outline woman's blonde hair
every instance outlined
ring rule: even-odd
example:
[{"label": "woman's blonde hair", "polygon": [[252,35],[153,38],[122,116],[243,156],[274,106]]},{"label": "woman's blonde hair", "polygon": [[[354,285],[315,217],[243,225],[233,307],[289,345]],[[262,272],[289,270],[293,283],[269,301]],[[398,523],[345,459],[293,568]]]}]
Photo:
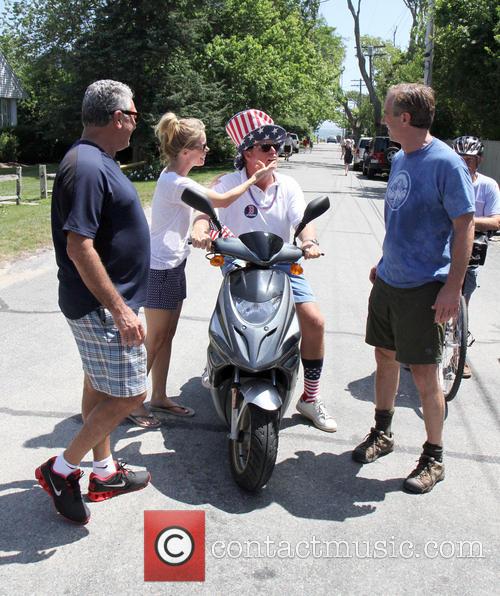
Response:
[{"label": "woman's blonde hair", "polygon": [[173,112],[166,112],[160,119],[154,129],[157,137],[160,143],[161,157],[164,162],[167,163],[174,161],[183,149],[194,148],[199,140],[201,135],[205,130],[205,126],[201,120],[194,118],[178,118]]}]

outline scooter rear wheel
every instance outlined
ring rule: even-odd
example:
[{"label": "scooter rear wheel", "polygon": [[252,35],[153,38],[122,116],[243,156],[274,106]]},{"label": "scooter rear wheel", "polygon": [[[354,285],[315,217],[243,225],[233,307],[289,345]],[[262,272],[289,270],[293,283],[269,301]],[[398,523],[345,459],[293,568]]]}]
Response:
[{"label": "scooter rear wheel", "polygon": [[262,410],[256,406],[249,404],[241,415],[239,422],[239,433],[238,440],[229,440],[229,455],[231,471],[234,479],[240,487],[250,492],[258,491],[267,483],[273,471],[277,456],[279,432],[279,412]]}]

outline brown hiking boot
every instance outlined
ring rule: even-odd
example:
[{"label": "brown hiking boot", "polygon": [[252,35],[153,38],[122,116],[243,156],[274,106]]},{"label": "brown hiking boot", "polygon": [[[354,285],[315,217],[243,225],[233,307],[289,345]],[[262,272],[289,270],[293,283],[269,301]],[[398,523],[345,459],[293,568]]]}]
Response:
[{"label": "brown hiking boot", "polygon": [[371,428],[370,432],[361,444],[360,444],[352,451],[352,458],[359,463],[370,463],[383,456],[392,452],[394,448],[394,440],[393,435],[386,435],[383,431]]},{"label": "brown hiking boot", "polygon": [[425,454],[422,454],[419,459],[416,467],[405,480],[403,487],[407,491],[420,494],[430,492],[438,481],[444,480],[445,474],[444,464]]}]

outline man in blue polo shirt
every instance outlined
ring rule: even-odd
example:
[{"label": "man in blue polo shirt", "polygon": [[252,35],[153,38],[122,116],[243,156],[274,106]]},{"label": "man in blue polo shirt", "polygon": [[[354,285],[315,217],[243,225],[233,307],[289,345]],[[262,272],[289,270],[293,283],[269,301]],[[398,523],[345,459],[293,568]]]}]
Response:
[{"label": "man in blue polo shirt", "polygon": [[110,449],[110,432],[145,400],[147,387],[145,333],[137,312],[145,301],[150,254],[148,225],[134,186],[121,171],[114,158],[116,152],[127,147],[138,118],[130,88],[119,82],[103,79],[87,87],[82,106],[83,135],[67,153],[60,164],[54,185],[52,204],[52,232],[58,270],[60,307],[74,335],[80,354],[84,371],[82,407],[83,426],[63,453],[48,460],[34,471],[37,480],[52,498],[59,513],[74,522],[86,524],[91,513],[81,497],[79,479],[83,475],[78,466],[88,452],[93,451],[93,472],[89,475],[88,500],[97,501],[144,488],[150,480],[149,472],[134,472],[115,462]]}]

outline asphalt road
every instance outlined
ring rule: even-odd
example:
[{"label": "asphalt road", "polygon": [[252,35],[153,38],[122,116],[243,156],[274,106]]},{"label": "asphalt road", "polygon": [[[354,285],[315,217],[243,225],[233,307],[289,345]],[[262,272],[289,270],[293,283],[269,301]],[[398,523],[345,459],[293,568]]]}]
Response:
[{"label": "asphalt road", "polygon": [[[471,301],[470,326],[476,340],[468,355],[474,378],[463,382],[459,395],[450,405],[445,428],[446,478],[430,495],[412,496],[401,491],[402,482],[414,465],[424,440],[423,421],[411,375],[403,371],[394,424],[396,452],[364,468],[351,460],[350,452],[372,426],[373,352],[363,341],[369,283],[368,270],[379,259],[383,234],[383,180],[368,181],[353,171],[345,177],[336,145],[318,145],[311,154],[299,154],[279,167],[299,181],[308,199],[327,193],[333,208],[316,223],[325,258],[305,264],[305,268],[326,318],[326,355],[322,394],[340,429],[333,436],[314,429],[291,408],[283,421],[277,465],[268,486],[258,495],[245,495],[232,483],[227,460],[226,433],[199,378],[204,364],[208,322],[220,281],[220,273],[209,266],[200,252],[193,252],[188,265],[188,296],[178,330],[168,385],[169,393],[197,410],[190,421],[169,417],[159,431],[144,431],[123,423],[113,435],[114,453],[136,467],[150,469],[153,480],[146,490],[100,503],[91,503],[92,521],[85,527],[70,525],[55,513],[49,498],[34,480],[34,468],[64,448],[80,425],[81,367],[70,331],[57,306],[54,258],[50,250],[0,270],[1,361],[0,366],[0,416],[3,444],[0,472],[0,594],[143,594],[157,593],[376,594],[490,594],[498,592],[498,484],[500,419],[498,403],[500,336],[498,297],[500,242],[492,243],[477,292]],[[144,509],[206,512],[206,577],[204,582],[144,582]],[[84,462],[84,490],[91,462]]]}]

